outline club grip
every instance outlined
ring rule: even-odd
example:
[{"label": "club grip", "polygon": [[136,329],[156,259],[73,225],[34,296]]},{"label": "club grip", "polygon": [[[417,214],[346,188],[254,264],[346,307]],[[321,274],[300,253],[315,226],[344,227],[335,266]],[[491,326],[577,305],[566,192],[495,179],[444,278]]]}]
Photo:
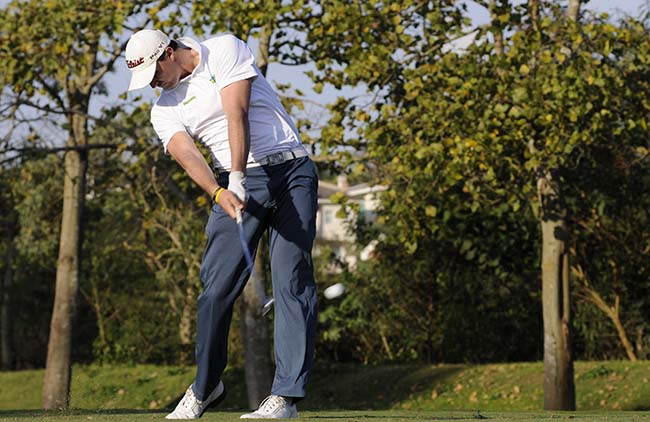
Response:
[{"label": "club grip", "polygon": [[242,224],[243,220],[242,213],[240,209],[236,209],[236,223],[238,224]]}]

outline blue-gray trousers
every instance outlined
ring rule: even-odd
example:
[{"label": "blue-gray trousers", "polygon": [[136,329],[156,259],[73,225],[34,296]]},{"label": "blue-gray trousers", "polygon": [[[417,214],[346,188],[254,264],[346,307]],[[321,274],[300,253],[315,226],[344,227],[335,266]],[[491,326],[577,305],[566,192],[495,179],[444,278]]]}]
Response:
[{"label": "blue-gray trousers", "polygon": [[[315,230],[318,180],[315,165],[307,156],[271,166],[247,168],[247,189],[250,195],[243,217],[244,231],[251,251],[255,251],[263,231],[268,230],[274,302],[274,346],[276,369],[271,393],[288,397],[304,398],[313,358],[317,319],[317,299],[311,253]],[[196,347],[197,373],[193,388],[198,400],[204,400],[216,387],[226,366],[228,335],[235,300],[241,293],[250,275],[241,246],[237,224],[220,206],[214,204],[206,228],[208,239],[201,266],[200,276],[205,289],[198,299],[198,311]],[[227,186],[228,173],[219,175],[218,181],[221,186]]]}]

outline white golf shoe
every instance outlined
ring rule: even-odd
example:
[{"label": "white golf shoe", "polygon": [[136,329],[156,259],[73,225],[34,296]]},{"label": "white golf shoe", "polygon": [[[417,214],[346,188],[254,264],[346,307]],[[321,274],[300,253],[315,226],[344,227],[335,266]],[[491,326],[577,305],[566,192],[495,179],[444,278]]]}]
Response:
[{"label": "white golf shoe", "polygon": [[297,418],[298,416],[296,405],[288,401],[284,397],[276,395],[270,395],[261,403],[258,409],[254,412],[242,415],[240,419],[253,419],[276,418]]},{"label": "white golf shoe", "polygon": [[203,401],[198,400],[193,392],[192,385],[188,388],[185,394],[173,412],[167,415],[165,419],[195,419],[200,418],[207,409],[209,407],[219,404],[225,397],[225,390],[223,382],[221,380],[212,393]]}]

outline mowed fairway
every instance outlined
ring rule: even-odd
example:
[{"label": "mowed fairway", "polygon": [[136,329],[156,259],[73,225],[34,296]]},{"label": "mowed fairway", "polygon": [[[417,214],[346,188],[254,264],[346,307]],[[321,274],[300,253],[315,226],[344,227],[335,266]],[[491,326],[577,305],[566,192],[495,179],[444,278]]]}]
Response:
[{"label": "mowed fairway", "polygon": [[[300,412],[300,419],[322,422],[369,421],[403,421],[407,422],[424,421],[475,421],[480,420],[491,421],[632,421],[650,421],[650,412],[475,412],[433,412],[411,411],[334,411],[312,412]],[[4,422],[21,421],[72,421],[115,422],[164,420],[166,412],[156,411],[145,411],[117,410],[98,412],[82,410],[62,413],[46,413],[42,411],[0,411],[0,421]],[[221,422],[240,421],[241,412],[215,412],[207,412],[200,421],[209,422]]]}]

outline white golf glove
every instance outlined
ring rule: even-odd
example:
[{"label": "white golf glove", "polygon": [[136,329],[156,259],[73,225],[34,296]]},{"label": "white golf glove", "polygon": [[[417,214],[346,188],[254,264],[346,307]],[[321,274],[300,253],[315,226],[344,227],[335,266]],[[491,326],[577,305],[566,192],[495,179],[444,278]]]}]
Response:
[{"label": "white golf glove", "polygon": [[230,173],[229,178],[228,190],[235,194],[239,199],[240,201],[245,202],[247,201],[249,196],[246,187],[246,177],[243,172],[239,171],[234,171]]}]

